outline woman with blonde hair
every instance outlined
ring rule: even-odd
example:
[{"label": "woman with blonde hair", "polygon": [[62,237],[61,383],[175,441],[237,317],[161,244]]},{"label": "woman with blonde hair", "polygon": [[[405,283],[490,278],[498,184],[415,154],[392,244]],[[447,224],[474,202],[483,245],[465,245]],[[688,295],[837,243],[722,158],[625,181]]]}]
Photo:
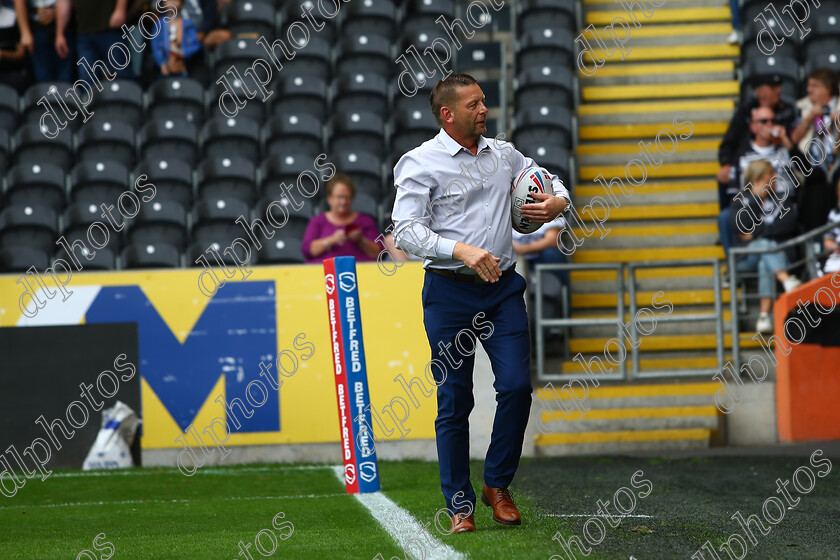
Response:
[{"label": "woman with blonde hair", "polygon": [[[772,164],[765,160],[755,160],[748,165],[744,173],[745,188],[733,200],[731,208],[732,231],[736,233],[733,240],[733,247],[773,248],[794,234],[797,221],[797,207],[792,199],[793,189],[789,190],[784,200],[778,201],[774,189],[776,175]],[[774,278],[781,282],[785,291],[791,291],[802,283],[787,272],[788,263],[785,253],[781,251],[747,255],[736,263],[737,273],[758,273],[758,290],[760,298],[760,315],[755,329],[762,333],[771,333],[773,329],[770,313],[772,302],[772,291]]]}]

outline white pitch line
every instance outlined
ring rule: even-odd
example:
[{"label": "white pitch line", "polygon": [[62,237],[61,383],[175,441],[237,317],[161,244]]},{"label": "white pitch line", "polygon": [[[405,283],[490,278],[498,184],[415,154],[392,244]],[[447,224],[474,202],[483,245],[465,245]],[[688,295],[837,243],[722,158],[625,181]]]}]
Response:
[{"label": "white pitch line", "polygon": [[600,517],[605,518],[609,517],[614,518],[655,518],[651,515],[639,514],[623,514],[609,515],[597,513],[595,514],[543,514],[550,517],[578,517],[583,518]]},{"label": "white pitch line", "polygon": [[221,498],[203,499],[179,499],[161,500],[157,499],[141,500],[105,501],[49,504],[31,504],[0,506],[0,510],[13,509],[49,508],[64,507],[119,505],[154,504],[183,503],[191,503],[215,501],[265,500],[285,500],[305,498],[329,498],[346,496],[346,493],[332,493],[330,494],[288,495],[264,496],[242,496]]},{"label": "white pitch line", "polygon": [[[405,550],[410,540],[423,545],[424,549],[424,559],[429,560],[466,560],[468,556],[455,550],[439,540],[427,529],[428,534],[425,539],[419,535],[420,523],[406,510],[397,505],[381,492],[355,494],[355,498],[368,509],[371,514],[405,552],[407,558],[414,558]],[[345,486],[344,471],[343,466],[334,466],[333,470],[341,485]],[[437,544],[435,545],[429,544],[429,538]],[[410,549],[414,550],[418,547],[414,543]]]},{"label": "white pitch line", "polygon": [[[52,473],[49,477],[61,478],[123,476],[139,476],[152,475],[181,474],[177,469],[171,468],[162,471],[148,469],[157,469],[157,467],[146,467],[141,470],[122,470],[88,471],[61,473]],[[331,469],[335,465],[311,466],[298,466],[294,465],[286,466],[280,466],[274,467],[232,468],[228,469],[220,468],[205,469],[199,468],[196,474],[221,475],[231,475],[246,474],[254,472],[265,472],[295,470],[318,470]],[[41,478],[40,473],[32,477],[27,477],[28,479],[37,478]]]}]

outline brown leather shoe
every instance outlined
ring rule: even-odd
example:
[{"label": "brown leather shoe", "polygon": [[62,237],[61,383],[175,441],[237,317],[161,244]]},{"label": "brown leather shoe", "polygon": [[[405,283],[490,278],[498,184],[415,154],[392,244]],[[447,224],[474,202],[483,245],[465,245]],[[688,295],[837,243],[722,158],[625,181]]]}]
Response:
[{"label": "brown leather shoe", "polygon": [[451,517],[452,521],[452,533],[471,532],[475,532],[475,526],[474,515],[470,514],[469,516],[463,516],[462,513],[458,513]]},{"label": "brown leather shoe", "polygon": [[507,488],[491,488],[484,484],[482,489],[481,502],[487,506],[492,507],[493,515],[493,519],[500,523],[508,525],[521,525],[521,515],[514,503],[511,494]]}]

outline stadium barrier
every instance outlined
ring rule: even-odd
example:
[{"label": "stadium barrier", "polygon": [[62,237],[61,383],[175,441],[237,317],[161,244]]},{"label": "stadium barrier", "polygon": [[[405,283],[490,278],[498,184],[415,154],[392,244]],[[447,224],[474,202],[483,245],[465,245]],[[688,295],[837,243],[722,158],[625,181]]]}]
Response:
[{"label": "stadium barrier", "polygon": [[[732,247],[729,252],[727,266],[728,266],[731,314],[731,333],[739,333],[739,321],[743,318],[742,309],[746,312],[746,305],[749,300],[755,300],[760,297],[756,294],[751,295],[747,292],[746,285],[742,282],[740,299],[738,295],[739,281],[757,277],[757,273],[751,274],[737,273],[735,264],[738,257],[754,254],[772,253],[792,249],[798,249],[804,252],[804,258],[789,263],[788,270],[804,265],[810,279],[817,278],[819,274],[818,268],[821,251],[814,248],[815,241],[821,244],[822,236],[837,225],[829,223],[819,227],[779,244],[774,248],[769,249],[744,247]],[[732,364],[735,370],[739,369],[741,364],[739,336],[732,336]],[[772,284],[771,298],[776,301],[776,285],[775,280]]]}]

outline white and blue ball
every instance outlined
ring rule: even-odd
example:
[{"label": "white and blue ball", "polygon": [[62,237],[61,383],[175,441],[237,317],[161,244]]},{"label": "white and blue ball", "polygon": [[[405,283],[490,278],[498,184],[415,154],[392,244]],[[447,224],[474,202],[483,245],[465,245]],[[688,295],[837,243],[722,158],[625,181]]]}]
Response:
[{"label": "white and blue ball", "polygon": [[522,171],[514,181],[511,187],[511,215],[513,228],[520,233],[531,233],[539,229],[543,224],[538,222],[534,222],[522,216],[521,211],[522,205],[540,202],[532,195],[536,192],[553,194],[552,184],[550,174],[544,169],[540,167],[531,167]]}]

